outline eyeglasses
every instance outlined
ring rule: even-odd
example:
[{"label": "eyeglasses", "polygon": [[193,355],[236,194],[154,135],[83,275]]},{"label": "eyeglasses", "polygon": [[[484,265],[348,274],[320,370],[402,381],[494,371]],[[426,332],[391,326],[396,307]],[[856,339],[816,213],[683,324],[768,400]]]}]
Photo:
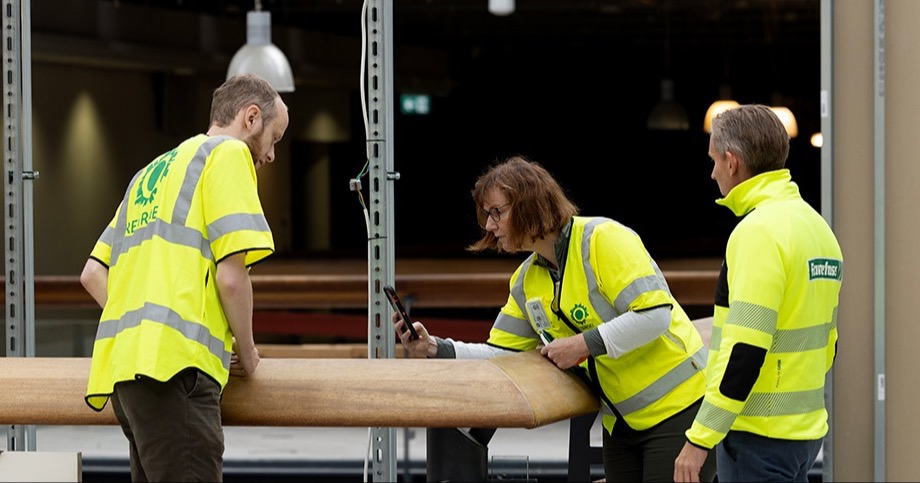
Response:
[{"label": "eyeglasses", "polygon": [[490,218],[497,223],[501,221],[501,218],[503,213],[502,208],[504,208],[511,205],[511,203],[507,203],[498,207],[494,207],[489,210],[484,210],[483,212],[484,216]]}]

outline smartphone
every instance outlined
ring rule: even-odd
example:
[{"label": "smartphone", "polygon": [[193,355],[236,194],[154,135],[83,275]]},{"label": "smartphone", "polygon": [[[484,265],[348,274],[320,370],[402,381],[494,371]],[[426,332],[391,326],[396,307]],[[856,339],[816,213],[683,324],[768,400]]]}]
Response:
[{"label": "smartphone", "polygon": [[383,289],[386,296],[394,310],[397,311],[404,322],[404,326],[410,333],[410,340],[415,340],[419,339],[418,334],[414,328],[406,310],[393,287],[389,285],[384,285]]}]

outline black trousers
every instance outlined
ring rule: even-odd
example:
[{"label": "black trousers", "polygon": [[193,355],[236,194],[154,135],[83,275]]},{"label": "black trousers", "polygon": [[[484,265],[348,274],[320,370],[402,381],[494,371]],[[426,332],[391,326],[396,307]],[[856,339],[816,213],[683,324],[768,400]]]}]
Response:
[{"label": "black trousers", "polygon": [[[674,474],[674,462],[686,442],[685,432],[690,428],[702,402],[700,399],[688,408],[653,427],[642,431],[633,430],[618,422],[614,427],[612,434],[603,429],[603,462],[606,482],[673,482]],[[711,450],[700,472],[700,482],[712,482],[716,472],[716,452]]]}]

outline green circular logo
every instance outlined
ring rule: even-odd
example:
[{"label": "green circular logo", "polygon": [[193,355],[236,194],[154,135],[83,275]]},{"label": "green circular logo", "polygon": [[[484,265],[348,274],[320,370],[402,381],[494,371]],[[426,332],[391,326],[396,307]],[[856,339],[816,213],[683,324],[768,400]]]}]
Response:
[{"label": "green circular logo", "polygon": [[177,154],[175,149],[163,155],[148,166],[138,183],[136,192],[135,205],[146,205],[154,201],[160,180],[168,174],[169,167],[174,160]]},{"label": "green circular logo", "polygon": [[587,307],[581,304],[575,304],[571,310],[570,315],[573,320],[580,325],[584,323],[588,316],[588,312]]}]

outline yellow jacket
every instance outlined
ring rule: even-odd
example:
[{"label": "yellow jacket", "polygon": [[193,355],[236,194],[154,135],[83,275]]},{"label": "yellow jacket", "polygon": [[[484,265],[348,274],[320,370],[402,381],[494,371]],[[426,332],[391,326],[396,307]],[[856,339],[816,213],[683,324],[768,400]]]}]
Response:
[{"label": "yellow jacket", "polygon": [[832,230],[821,216],[803,200],[786,169],[760,174],[738,185],[719,203],[728,207],[738,216],[744,216],[730,236],[717,290],[707,376],[708,384],[705,399],[693,425],[686,434],[691,443],[704,448],[713,448],[731,430],[745,431],[771,438],[794,440],[814,440],[825,436],[828,426],[824,398],[825,375],[834,360],[837,337],[837,312],[843,265],[842,252]]}]

